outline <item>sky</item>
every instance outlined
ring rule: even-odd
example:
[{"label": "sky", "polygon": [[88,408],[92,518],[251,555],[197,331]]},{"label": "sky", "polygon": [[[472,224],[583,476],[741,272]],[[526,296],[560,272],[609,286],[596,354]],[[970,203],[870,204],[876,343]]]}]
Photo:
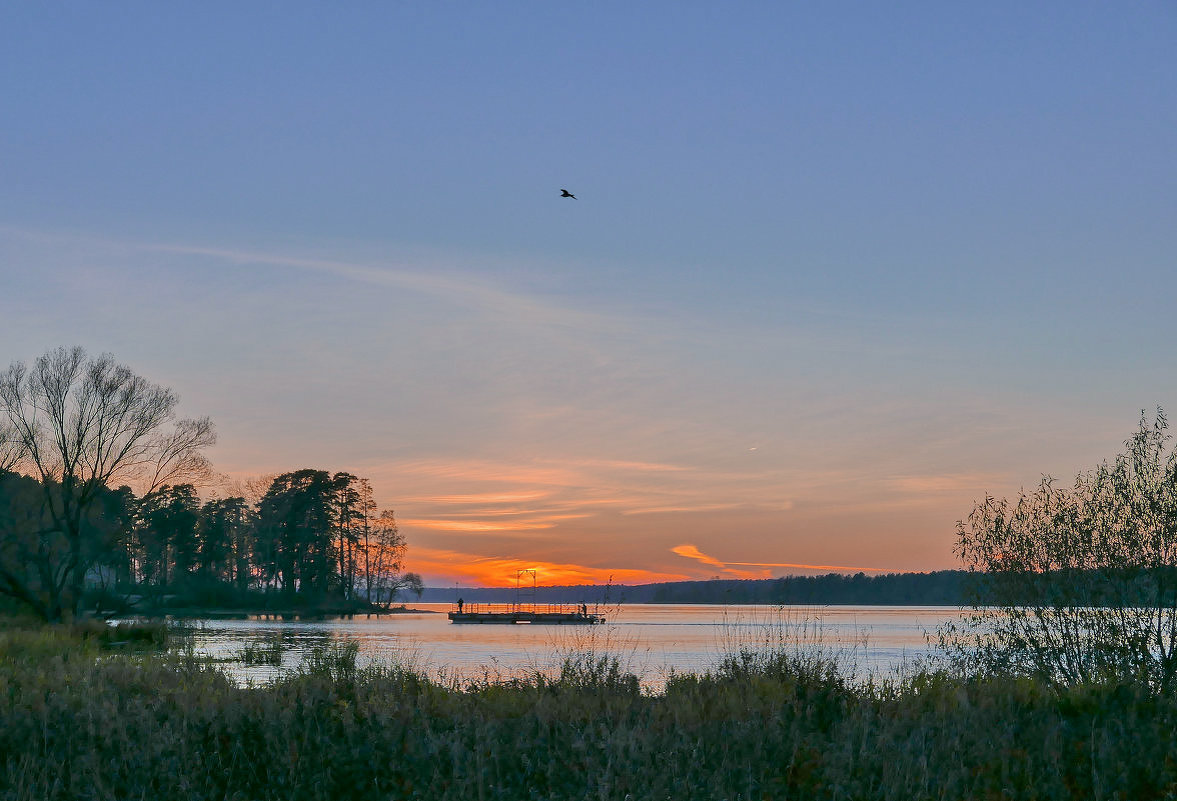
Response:
[{"label": "sky", "polygon": [[1011,496],[1048,474],[1066,479],[1117,453],[1145,410],[1177,408],[1173,300],[1177,292],[1177,8],[1173,2],[811,3],[45,3],[0,6],[0,367],[66,344],[106,353],[181,395],[180,414],[213,418],[220,440],[207,454],[229,483],[307,467],[352,472],[371,479],[380,507],[394,509],[409,546],[408,563],[433,586],[514,584],[517,569],[536,568],[546,584],[955,568],[954,527],[984,495]]}]

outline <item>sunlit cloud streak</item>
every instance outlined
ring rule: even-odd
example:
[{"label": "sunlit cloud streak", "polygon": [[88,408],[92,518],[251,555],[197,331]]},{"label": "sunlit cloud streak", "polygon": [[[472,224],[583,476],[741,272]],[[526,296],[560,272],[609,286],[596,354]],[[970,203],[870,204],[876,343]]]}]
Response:
[{"label": "sunlit cloud streak", "polygon": [[[642,507],[623,510],[622,514],[629,515],[667,514],[680,513],[705,512],[730,510],[741,508],[739,503],[701,503],[692,505],[675,505]],[[786,510],[792,507],[790,502],[772,505],[781,510]]]},{"label": "sunlit cloud streak", "polygon": [[417,502],[424,502],[459,505],[466,504],[489,504],[510,503],[533,500],[545,497],[550,493],[543,491],[520,491],[518,492],[487,493],[460,495],[450,495],[405,499]]},{"label": "sunlit cloud streak", "polygon": [[672,547],[671,552],[683,557],[696,560],[710,566],[721,568],[725,568],[725,564],[701,552],[696,546],[689,544],[684,544]]},{"label": "sunlit cloud streak", "polygon": [[[530,459],[525,462],[480,460],[409,460],[383,465],[378,472],[397,477],[397,483],[408,492],[399,506],[405,531],[505,533],[548,530],[568,521],[588,521],[601,514],[658,516],[745,510],[768,512],[788,510],[792,503],[786,500],[766,501],[762,482],[751,481],[747,474],[734,475],[667,463],[575,458],[566,460]],[[431,487],[433,492],[414,491]]]},{"label": "sunlit cloud streak", "polygon": [[671,552],[683,557],[697,561],[740,579],[747,579],[766,578],[770,576],[767,571],[747,571],[729,567],[728,565],[700,551],[696,546],[688,544],[672,547]]},{"label": "sunlit cloud streak", "polygon": [[714,567],[742,578],[767,577],[766,572],[754,573],[735,569],[736,567],[787,568],[810,570],[825,570],[837,572],[888,572],[886,568],[778,562],[751,562],[739,561],[725,562],[701,552],[697,547],[691,544],[683,544],[671,548],[671,552],[682,557],[698,561],[709,566]]},{"label": "sunlit cloud streak", "polygon": [[727,562],[726,565],[749,566],[756,566],[770,568],[776,567],[783,568],[797,568],[809,570],[821,570],[849,572],[879,572],[884,573],[893,572],[887,568],[856,566],[815,564],[772,562]]},{"label": "sunlit cloud streak", "polygon": [[[424,459],[398,462],[399,468],[409,473],[424,474],[444,478],[478,481],[496,481],[505,483],[534,482],[541,485],[558,487],[581,486],[589,476],[602,472],[609,473],[624,472],[653,474],[694,472],[694,468],[680,465],[621,461],[567,458],[563,459],[531,459],[526,463],[512,462],[506,459],[493,461],[482,459],[448,460]],[[443,496],[457,498],[456,502],[495,502],[493,493],[477,493],[465,495]],[[522,492],[530,497],[544,492],[538,489]],[[503,494],[516,495],[522,491],[515,490]]]},{"label": "sunlit cloud streak", "polygon": [[885,481],[886,485],[896,492],[906,495],[968,491],[973,491],[1003,483],[1008,477],[997,473],[954,473],[952,474],[922,475],[899,475],[888,477]]},{"label": "sunlit cloud streak", "polygon": [[587,514],[559,514],[536,520],[516,521],[495,520],[487,522],[461,520],[408,518],[400,521],[400,525],[439,531],[474,532],[493,531],[526,531],[552,529],[560,521],[587,517]]}]

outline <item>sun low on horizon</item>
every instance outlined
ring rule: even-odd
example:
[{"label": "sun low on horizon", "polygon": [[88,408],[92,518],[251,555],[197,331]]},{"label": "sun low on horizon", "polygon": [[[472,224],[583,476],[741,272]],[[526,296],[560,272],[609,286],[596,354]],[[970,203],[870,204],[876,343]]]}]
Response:
[{"label": "sun low on horizon", "polygon": [[216,3],[199,7],[9,7],[0,30],[0,368],[75,343],[178,393],[182,416],[210,416],[217,430],[210,495],[300,468],[346,471],[370,480],[379,509],[392,509],[409,546],[405,564],[432,586],[511,586],[525,569],[543,586],[956,569],[954,527],[986,495],[1012,496],[1049,474],[1064,481],[1116,454],[1144,412],[1177,406],[1170,305],[1177,290],[1177,136],[1176,13],[1162,1],[1125,8],[1001,2],[982,6],[609,3],[583,7],[396,4],[244,6]]}]

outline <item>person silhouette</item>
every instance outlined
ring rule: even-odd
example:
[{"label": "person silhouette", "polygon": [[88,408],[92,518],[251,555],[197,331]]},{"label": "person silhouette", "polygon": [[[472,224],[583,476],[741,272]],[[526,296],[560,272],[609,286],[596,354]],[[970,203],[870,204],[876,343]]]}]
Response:
[{"label": "person silhouette", "polygon": [[462,598],[457,599],[457,606],[459,614],[463,613],[464,602]]}]

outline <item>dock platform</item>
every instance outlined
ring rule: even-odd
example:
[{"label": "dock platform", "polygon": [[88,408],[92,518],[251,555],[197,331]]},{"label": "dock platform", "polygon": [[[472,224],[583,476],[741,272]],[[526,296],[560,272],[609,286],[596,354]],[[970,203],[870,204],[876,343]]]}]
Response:
[{"label": "dock platform", "polygon": [[580,625],[603,623],[605,619],[600,615],[589,612],[586,606],[561,604],[546,605],[528,604],[480,604],[468,603],[461,606],[454,604],[448,614],[449,620],[454,623],[473,624],[568,624]]}]

